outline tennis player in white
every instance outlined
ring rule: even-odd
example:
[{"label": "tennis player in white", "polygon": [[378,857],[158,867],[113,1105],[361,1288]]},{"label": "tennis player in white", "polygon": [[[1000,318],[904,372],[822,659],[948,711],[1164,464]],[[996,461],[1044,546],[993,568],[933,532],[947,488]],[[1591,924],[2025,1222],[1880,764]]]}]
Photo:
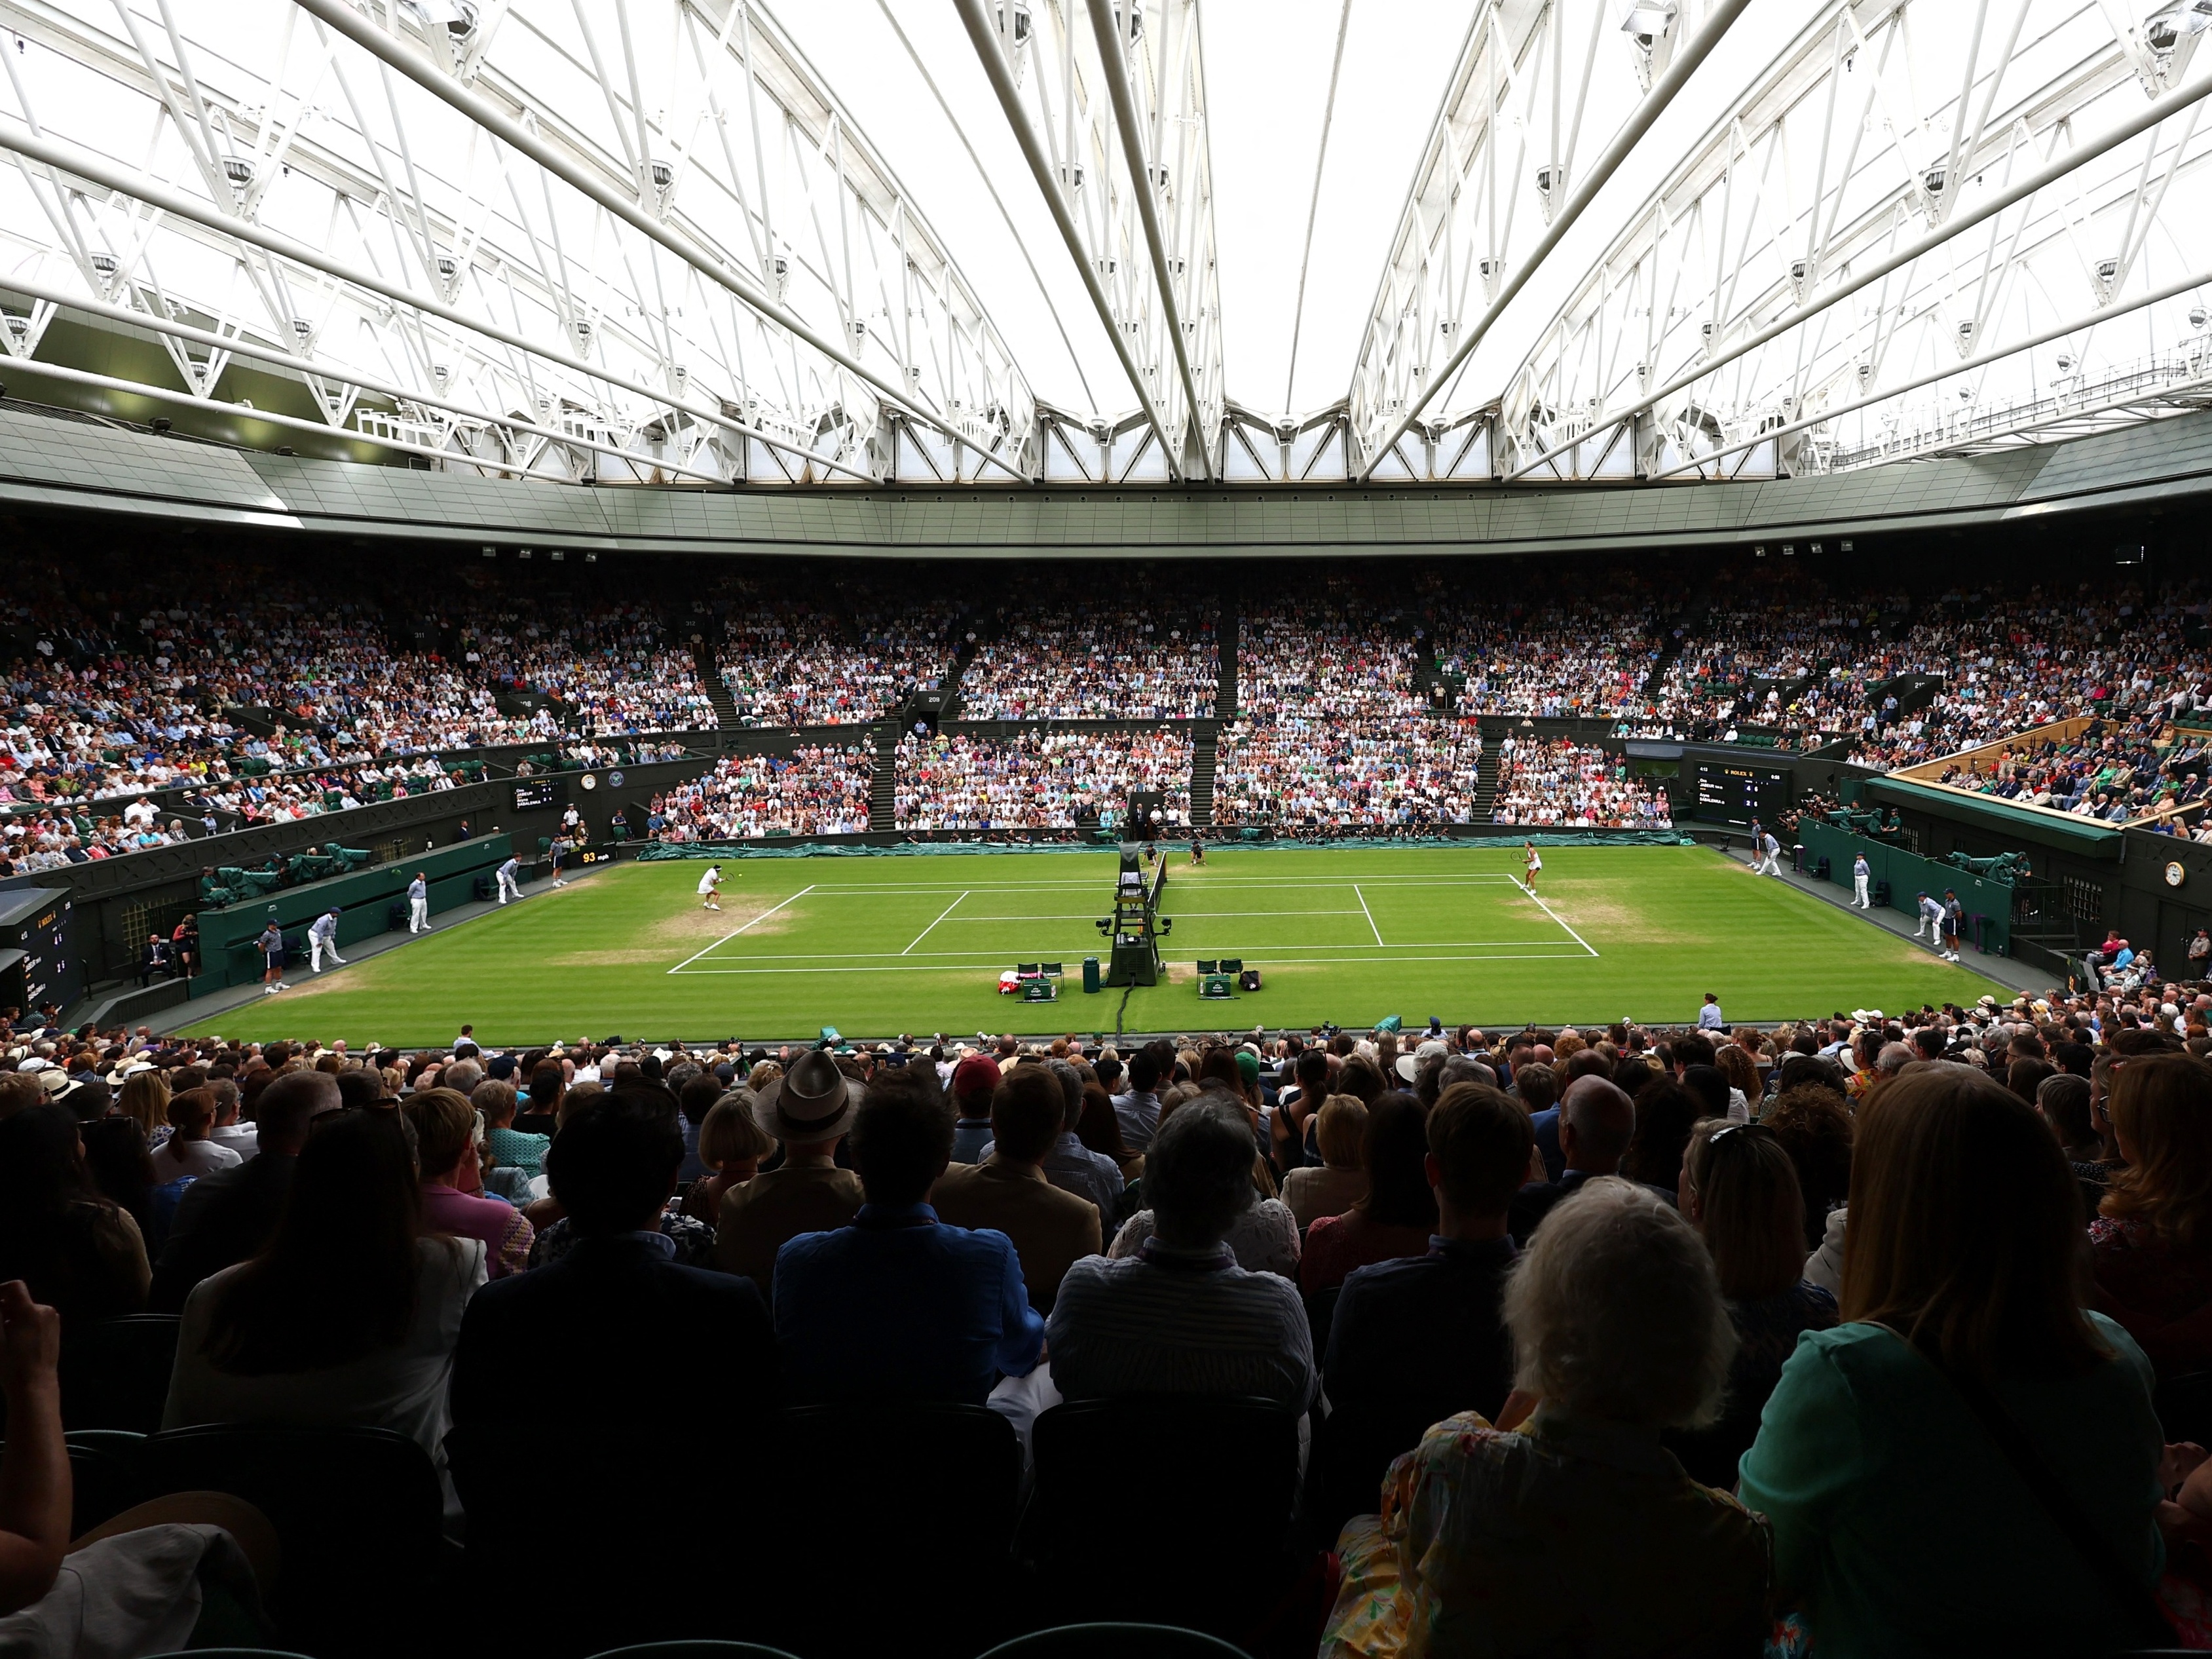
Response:
[{"label": "tennis player in white", "polygon": [[1525,888],[1532,894],[1536,891],[1538,876],[1543,866],[1540,855],[1532,842],[1524,842]]},{"label": "tennis player in white", "polygon": [[702,910],[719,912],[721,908],[719,903],[719,890],[722,878],[719,865],[711,865],[701,877],[696,891],[703,899]]}]

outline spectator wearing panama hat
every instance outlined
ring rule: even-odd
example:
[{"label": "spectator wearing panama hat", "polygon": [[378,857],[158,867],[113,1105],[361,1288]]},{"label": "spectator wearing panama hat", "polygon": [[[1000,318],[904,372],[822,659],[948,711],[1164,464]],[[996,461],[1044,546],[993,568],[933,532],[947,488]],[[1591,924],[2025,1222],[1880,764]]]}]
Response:
[{"label": "spectator wearing panama hat", "polygon": [[804,1233],[833,1230],[850,1223],[864,1200],[858,1176],[834,1164],[838,1143],[849,1129],[863,1089],[847,1077],[830,1055],[818,1050],[804,1054],[759,1091],[751,1111],[756,1125],[784,1146],[784,1163],[724,1192],[716,1227],[715,1266],[724,1272],[752,1278],[765,1296],[771,1294],[776,1253],[786,1241]]}]

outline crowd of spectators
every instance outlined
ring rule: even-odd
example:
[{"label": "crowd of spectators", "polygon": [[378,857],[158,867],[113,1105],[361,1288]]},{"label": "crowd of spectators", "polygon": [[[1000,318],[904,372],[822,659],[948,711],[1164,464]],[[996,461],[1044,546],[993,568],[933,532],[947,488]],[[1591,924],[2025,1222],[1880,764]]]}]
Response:
[{"label": "crowd of spectators", "polygon": [[1498,744],[1492,820],[1501,824],[1546,826],[1662,829],[1672,827],[1670,807],[1663,784],[1631,777],[1626,758],[1566,739],[1546,740],[1508,736]]},{"label": "crowd of spectators", "polygon": [[2008,743],[1994,756],[1978,755],[1945,765],[1937,780],[1948,786],[2114,823],[2124,823],[2196,808],[2200,811],[2207,794],[2208,732],[2182,730],[2154,715],[2129,721],[2095,719],[2071,738]]},{"label": "crowd of spectators", "polygon": [[2032,583],[1946,593],[1904,643],[1905,670],[1942,675],[1942,686],[1925,705],[1910,711],[1868,711],[1862,718],[1850,757],[1854,763],[1893,769],[1958,753],[2056,722],[2087,716],[2212,725],[2212,657],[2201,642],[2207,605],[2201,581],[2169,583],[2151,597],[2133,585],[2102,589],[2084,582],[2071,595]]},{"label": "crowd of spectators", "polygon": [[[473,603],[421,615],[403,644],[380,597],[362,583],[210,558],[153,577],[120,567],[47,572],[52,584],[25,582],[0,609],[0,801],[95,801],[172,788],[218,788],[264,775],[560,739],[566,732],[598,739],[650,730],[711,729],[715,718],[690,653],[665,639],[648,603],[599,595],[559,610],[559,623],[524,620],[478,585],[459,584]],[[538,693],[501,707],[502,694]]]},{"label": "crowd of spectators", "polygon": [[[637,1412],[639,1365],[676,1351],[711,1369],[720,1407],[769,1424],[779,1404],[887,1413],[921,1401],[984,1407],[1012,1424],[1008,1455],[1043,1461],[1048,1416],[1066,1405],[1145,1406],[1152,1435],[1208,1407],[1280,1413],[1274,1450],[1224,1439],[1184,1499],[1201,1529],[1255,1482],[1280,1492],[1270,1536],[1215,1540],[1237,1571],[1124,1574],[1089,1559],[1072,1585],[1041,1555],[1022,1619],[1158,1614],[1332,1659],[1432,1652],[2108,1651],[2202,1645],[2212,1583],[2212,1467],[2197,1378],[2212,1363],[2212,994],[2192,984],[1713,1028],[1445,1027],[1105,1043],[609,1044],[407,1051],[0,1024],[0,1630],[38,1652],[96,1627],[116,1653],[271,1636],[266,1616],[495,1628],[532,1645],[703,1634],[788,1640],[784,1596],[733,1597],[695,1527],[731,1502],[726,1482],[670,1483],[694,1414]],[[95,1538],[74,1536],[68,1358],[106,1319],[180,1314],[162,1423],[392,1430],[441,1473],[476,1595],[440,1615],[422,1584],[323,1608],[266,1601],[281,1517],[204,1491],[126,1510]],[[956,1626],[969,1652],[1008,1597],[905,1598],[840,1615],[922,1643]],[[586,1572],[543,1540],[569,1511],[620,1521]],[[501,1452],[521,1436],[569,1473],[538,1483]],[[1017,1564],[959,1539],[994,1583]],[[1109,1461],[1085,1501],[1113,1500]]]},{"label": "crowd of spectators", "polygon": [[951,634],[959,607],[940,591],[900,594],[857,578],[840,579],[838,603],[793,597],[790,587],[744,578],[720,585],[703,604],[724,615],[718,661],[743,725],[775,727],[867,723],[896,713],[915,691],[942,688],[957,655]]},{"label": "crowd of spectators", "polygon": [[1218,734],[1212,821],[1224,827],[1271,826],[1286,832],[1406,830],[1472,820],[1484,741],[1474,722],[1424,716],[1308,717],[1285,713],[1271,718],[1237,721]]},{"label": "crowd of spectators", "polygon": [[1264,724],[1286,715],[1307,720],[1418,717],[1429,713],[1429,698],[1416,680],[1421,660],[1413,618],[1399,609],[1384,610],[1365,597],[1367,586],[1352,576],[1328,576],[1306,595],[1247,604],[1239,623],[1237,710],[1241,717]]},{"label": "crowd of spectators", "polygon": [[895,755],[895,826],[902,830],[1056,829],[1119,821],[1134,793],[1158,794],[1167,822],[1188,822],[1192,742],[1183,729],[1171,728],[1149,731],[1030,730],[1008,738],[910,732],[901,739]]},{"label": "crowd of spectators", "polygon": [[1656,596],[1629,571],[1609,571],[1597,595],[1438,607],[1443,617],[1432,640],[1438,668],[1448,674],[1464,676],[1459,705],[1465,714],[1553,717],[1605,717],[1638,705],[1659,647],[1656,619]]},{"label": "crowd of spectators", "polygon": [[809,744],[794,748],[790,755],[724,756],[708,775],[653,797],[649,822],[658,821],[655,839],[674,841],[716,841],[776,835],[799,836],[858,833],[868,830],[874,753],[871,744]]},{"label": "crowd of spectators", "polygon": [[961,717],[972,720],[1191,719],[1212,714],[1218,694],[1220,662],[1212,614],[1173,613],[1151,604],[1048,597],[1041,593],[1000,609],[994,635],[979,643],[961,679]]},{"label": "crowd of spectators", "polygon": [[718,724],[711,700],[699,680],[696,662],[689,646],[670,639],[653,606],[635,601],[608,605],[548,627],[532,616],[512,612],[465,630],[456,653],[469,670],[486,674],[495,685],[511,691],[539,693],[556,700],[563,711],[562,727],[590,738],[618,737],[651,732],[711,729]]}]

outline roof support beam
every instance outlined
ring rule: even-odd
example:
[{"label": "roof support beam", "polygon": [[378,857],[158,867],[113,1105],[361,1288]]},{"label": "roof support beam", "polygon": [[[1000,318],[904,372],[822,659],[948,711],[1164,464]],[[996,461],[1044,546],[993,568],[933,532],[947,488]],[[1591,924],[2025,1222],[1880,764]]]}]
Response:
[{"label": "roof support beam", "polygon": [[[553,358],[541,344],[383,279],[373,272],[343,265],[314,249],[252,222],[228,216],[202,201],[71,145],[33,132],[11,118],[0,114],[0,149],[36,161],[59,174],[73,175],[240,242],[518,351],[576,369],[576,362]],[[583,372],[596,380],[705,422],[827,466],[830,462],[757,427],[605,369],[583,364]],[[354,383],[358,378],[351,369],[326,366],[315,369],[325,378]]]},{"label": "roof support beam", "polygon": [[1751,438],[1697,456],[1694,460],[1650,475],[1653,482],[1698,470],[1714,461],[1843,418],[1939,381],[1979,370],[2003,359],[2075,334],[2124,314],[2175,299],[2212,284],[2212,271],[2207,269],[2117,304],[2103,305],[2021,339],[2006,342],[1953,365],[1889,386],[1880,392],[1760,432]]},{"label": "roof support beam", "polygon": [[[1972,207],[1887,253],[1854,265],[1850,274],[1766,326],[1751,332],[1661,385],[1593,418],[1593,425],[1609,424],[1643,412],[1838,303],[1944,246],[1954,237],[2063,180],[2087,163],[2155,127],[2212,95],[2212,80],[2206,80],[2149,102],[2106,131],[2072,149],[2008,187],[1996,191]],[[1544,451],[1518,469],[1507,482],[1523,478],[1573,448],[1575,440]]]},{"label": "roof support beam", "polygon": [[[1152,158],[1147,156],[1130,80],[1130,64],[1121,36],[1119,14],[1113,7],[1093,1],[1088,7],[1097,45],[1108,70],[1107,80],[1116,121],[1184,393],[1188,456],[1195,456],[1199,479],[1210,482],[1212,473],[1211,442],[1203,424],[1201,403],[1192,370],[1188,345],[1160,222]],[[1185,28],[1195,28],[1194,9],[1184,19]],[[1198,204],[1198,210],[1211,214],[1210,198]],[[1212,241],[1210,227],[1203,241],[1209,248]],[[1165,88],[1155,87],[1156,106]]]},{"label": "roof support beam", "polygon": [[956,0],[963,21],[1040,190],[1078,269],[1148,424],[1161,448],[1171,476],[1180,482],[1184,475],[1180,447],[1170,436],[1154,397],[1133,353],[1053,168],[1023,104],[1012,70],[1002,51],[996,29],[982,0]]},{"label": "roof support beam", "polygon": [[890,404],[989,459],[989,453],[912,397],[906,388],[878,375],[691,239],[612,188],[476,93],[442,72],[342,0],[294,0],[297,4],[599,205],[875,390]]},{"label": "roof support beam", "polygon": [[[462,419],[569,445],[586,442],[572,432],[404,387],[354,370],[339,370],[301,356],[258,344],[241,335],[214,333],[155,314],[87,299],[22,278],[0,276],[0,292],[12,292],[213,351],[297,372],[305,377],[337,381],[394,400],[444,411]],[[641,465],[719,483],[729,483],[727,476],[592,442],[588,445]],[[868,483],[877,482],[869,474],[758,435],[757,440]],[[337,424],[320,429],[305,423],[306,428],[384,444],[398,442],[349,432]],[[53,372],[58,365],[33,360],[24,365],[30,373]],[[165,387],[139,386],[148,395],[173,396]],[[283,418],[263,411],[237,411],[252,418]],[[201,399],[221,409],[237,406]],[[210,390],[219,375],[210,375]]]},{"label": "roof support beam", "polygon": [[[1479,317],[1457,332],[1451,355],[1386,429],[1383,437],[1358,461],[1353,481],[1365,483],[1377,465],[1415,424],[1431,400],[1450,383],[1505,310],[1737,19],[1747,10],[1750,0],[1717,0],[1705,25],[1679,50],[1605,149],[1553,217],[1542,235],[1516,265]],[[1439,117],[1439,132],[1448,130],[1452,113],[1449,108]],[[1493,161],[1497,146],[1493,136],[1483,147]],[[1475,50],[1480,35],[1470,38],[1468,51]]]}]

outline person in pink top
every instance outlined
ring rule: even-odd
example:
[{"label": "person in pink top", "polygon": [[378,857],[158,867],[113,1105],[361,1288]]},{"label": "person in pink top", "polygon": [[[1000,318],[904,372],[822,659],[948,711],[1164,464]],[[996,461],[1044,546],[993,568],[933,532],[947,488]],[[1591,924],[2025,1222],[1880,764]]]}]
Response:
[{"label": "person in pink top", "polygon": [[415,1133],[422,1190],[422,1228],[423,1232],[481,1240],[486,1247],[489,1278],[496,1278],[524,1270],[535,1236],[532,1223],[511,1205],[501,1199],[472,1195],[463,1187],[477,1184],[470,1180],[481,1139],[477,1118],[468,1100],[456,1090],[434,1088],[411,1095],[402,1109]]}]

